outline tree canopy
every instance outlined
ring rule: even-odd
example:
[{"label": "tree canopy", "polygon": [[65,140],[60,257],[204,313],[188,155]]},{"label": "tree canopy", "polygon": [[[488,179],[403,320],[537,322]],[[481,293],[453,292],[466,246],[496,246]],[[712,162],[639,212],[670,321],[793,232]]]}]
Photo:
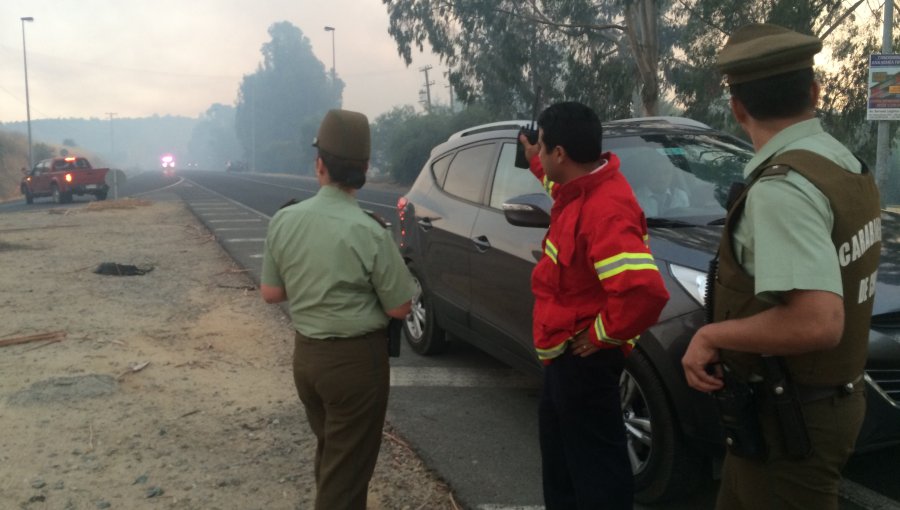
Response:
[{"label": "tree canopy", "polygon": [[541,0],[382,0],[390,17],[389,32],[397,43],[398,53],[410,64],[412,48],[433,50],[450,68],[450,81],[460,98],[470,104],[479,103],[501,118],[529,116],[535,88],[540,86],[545,93],[544,105],[564,99],[585,102],[606,119],[658,114],[662,103],[671,102],[687,116],[734,132],[738,131],[731,118],[727,92],[714,66],[717,52],[734,29],[751,22],[771,22],[820,37],[826,42],[829,65],[818,68],[825,94],[820,106],[827,127],[866,159],[874,161],[874,125],[865,122],[866,82],[865,76],[868,54],[878,47],[870,27],[872,19],[879,21],[880,12],[861,0]]},{"label": "tree canopy", "polygon": [[329,109],[340,107],[343,83],[339,78],[332,83],[324,65],[314,54],[309,40],[299,28],[285,20],[271,25],[268,32],[272,40],[261,45],[263,59],[255,72],[244,77],[240,85],[236,108],[235,122],[237,135],[246,153],[246,157],[251,168],[294,173],[311,173],[314,153],[311,143],[321,119]]}]

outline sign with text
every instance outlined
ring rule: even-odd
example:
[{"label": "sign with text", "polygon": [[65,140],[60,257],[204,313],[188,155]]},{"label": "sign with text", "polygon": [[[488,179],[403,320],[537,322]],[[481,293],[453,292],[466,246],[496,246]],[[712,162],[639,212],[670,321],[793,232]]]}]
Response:
[{"label": "sign with text", "polygon": [[868,97],[867,120],[874,121],[883,121],[900,120],[900,54],[872,54],[870,57],[868,89]]}]

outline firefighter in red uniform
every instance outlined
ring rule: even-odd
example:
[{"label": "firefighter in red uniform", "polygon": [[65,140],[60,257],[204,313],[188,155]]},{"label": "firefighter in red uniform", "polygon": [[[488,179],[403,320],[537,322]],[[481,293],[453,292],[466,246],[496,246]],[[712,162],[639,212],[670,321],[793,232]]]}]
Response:
[{"label": "firefighter in red uniform", "polygon": [[538,117],[539,136],[537,144],[531,145],[525,136],[520,136],[533,173],[543,181],[554,202],[551,212],[551,224],[543,242],[544,254],[532,273],[532,288],[534,295],[533,333],[536,352],[545,365],[543,392],[539,408],[544,498],[547,510],[632,509],[633,482],[619,393],[619,381],[627,355],[642,332],[655,323],[669,296],[649,249],[646,220],[627,181],[619,170],[619,159],[612,152],[602,153],[602,125],[596,114],[584,104],[569,102],[552,105]]}]

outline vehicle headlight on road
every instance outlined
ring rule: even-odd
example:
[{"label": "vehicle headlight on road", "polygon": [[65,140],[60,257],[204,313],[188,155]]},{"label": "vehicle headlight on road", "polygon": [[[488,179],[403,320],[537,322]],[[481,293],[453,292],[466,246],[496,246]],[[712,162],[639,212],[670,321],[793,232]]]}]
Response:
[{"label": "vehicle headlight on road", "polygon": [[705,297],[707,277],[707,273],[683,266],[675,264],[669,264],[671,273],[682,287],[702,306],[705,306]]}]

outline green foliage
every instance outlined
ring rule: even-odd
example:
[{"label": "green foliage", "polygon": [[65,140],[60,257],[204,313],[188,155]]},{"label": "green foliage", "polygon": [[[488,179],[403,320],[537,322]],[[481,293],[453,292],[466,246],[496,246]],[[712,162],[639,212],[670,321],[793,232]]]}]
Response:
[{"label": "green foliage", "polygon": [[197,163],[200,168],[206,169],[223,170],[228,161],[246,159],[239,148],[240,145],[235,133],[235,108],[217,103],[212,105],[200,118],[192,131],[191,138],[188,144],[188,162]]},{"label": "green foliage", "polygon": [[56,154],[56,149],[52,146],[48,144],[42,142],[38,142],[33,144],[32,148],[33,160],[36,163],[44,159],[53,158]]},{"label": "green foliage", "polygon": [[[328,109],[339,107],[344,84],[339,79],[332,83],[323,63],[314,56],[310,42],[299,29],[287,21],[272,24],[268,30],[271,40],[262,46],[263,61],[255,72],[244,77],[240,86],[235,118],[236,133],[252,167],[264,171],[291,168],[299,169],[300,161],[311,161],[315,153],[311,143],[321,119]],[[263,153],[270,150],[278,151],[270,156]],[[293,145],[294,149],[286,150],[288,145]]]},{"label": "green foliage", "polygon": [[501,118],[529,118],[537,86],[543,90],[543,105],[566,99],[581,101],[593,107],[605,118],[630,116],[633,92],[636,86],[635,70],[621,26],[616,24],[623,9],[613,3],[577,0],[539,2],[544,11],[533,11],[528,3],[515,0],[381,0],[386,4],[390,19],[389,32],[397,42],[399,54],[410,64],[413,48],[423,49],[426,42],[450,67],[450,82],[459,97],[467,104],[479,104]]},{"label": "green foliage", "polygon": [[[275,141],[266,146],[258,159],[258,163],[261,167],[277,173],[306,174],[311,174],[312,164],[313,160],[309,158],[308,151],[302,150],[300,145],[296,142],[284,141]],[[307,161],[306,165],[302,164]]]},{"label": "green foliage", "polygon": [[411,106],[397,108],[376,118],[372,130],[373,148],[372,165],[387,173],[393,181],[402,184],[409,184],[413,182],[430,155],[431,149],[447,139],[453,133],[472,126],[498,120],[483,107],[473,106],[455,114],[444,108],[433,108],[431,112],[417,116]]}]

